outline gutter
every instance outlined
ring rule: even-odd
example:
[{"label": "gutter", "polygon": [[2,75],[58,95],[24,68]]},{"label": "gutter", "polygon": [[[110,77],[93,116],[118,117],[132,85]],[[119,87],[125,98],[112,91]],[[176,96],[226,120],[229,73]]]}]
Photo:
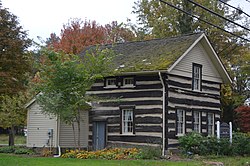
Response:
[{"label": "gutter", "polygon": [[163,96],[163,104],[162,102],[163,106],[163,110],[162,115],[163,124],[162,139],[162,156],[166,155],[165,154],[165,109],[166,111],[165,102],[166,104],[165,98],[165,94],[166,88],[163,80],[161,74],[161,72],[158,72],[161,83],[163,87],[162,89],[163,91],[162,98]]}]

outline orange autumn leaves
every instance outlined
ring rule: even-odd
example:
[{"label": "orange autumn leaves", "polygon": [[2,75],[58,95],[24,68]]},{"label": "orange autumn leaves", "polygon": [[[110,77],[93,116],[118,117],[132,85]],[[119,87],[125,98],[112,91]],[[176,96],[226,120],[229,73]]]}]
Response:
[{"label": "orange autumn leaves", "polygon": [[60,36],[56,36],[53,32],[50,37],[50,38],[47,42],[49,48],[53,49],[55,51],[63,51],[64,53],[71,54],[79,54],[85,48],[92,45],[98,45],[114,43],[134,40],[135,36],[132,31],[125,27],[121,24],[119,24],[115,21],[110,24],[106,24],[105,26],[100,25],[95,21],[86,21],[88,20],[83,21],[80,19],[71,19],[68,23],[64,25],[62,30],[61,31]]}]

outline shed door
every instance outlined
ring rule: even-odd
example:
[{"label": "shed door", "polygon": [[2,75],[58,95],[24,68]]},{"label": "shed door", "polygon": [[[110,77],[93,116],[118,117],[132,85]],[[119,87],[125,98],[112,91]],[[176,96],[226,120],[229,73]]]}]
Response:
[{"label": "shed door", "polygon": [[94,150],[97,150],[104,149],[106,144],[106,122],[104,121],[98,121],[93,123],[93,146]]}]

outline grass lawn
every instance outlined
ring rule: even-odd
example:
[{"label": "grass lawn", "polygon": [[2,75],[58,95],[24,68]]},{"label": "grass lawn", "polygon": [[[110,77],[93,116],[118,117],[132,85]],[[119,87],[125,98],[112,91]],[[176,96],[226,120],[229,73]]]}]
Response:
[{"label": "grass lawn", "polygon": [[135,166],[139,165],[148,166],[161,166],[165,165],[170,166],[199,166],[206,165],[205,162],[208,161],[219,161],[224,163],[224,166],[248,166],[246,162],[250,163],[250,157],[215,157],[205,158],[207,159],[202,158],[197,160],[185,161],[181,161],[147,160],[93,160],[76,159],[54,158],[36,157],[20,156],[8,154],[0,154],[0,165],[3,166],[78,166],[79,165],[84,166],[115,166],[120,165]]},{"label": "grass lawn", "polygon": [[[26,137],[25,136],[15,135],[15,144],[26,144]],[[9,136],[8,134],[0,134],[0,144],[8,144]]]},{"label": "grass lawn", "polygon": [[36,157],[29,157],[19,156],[7,154],[0,154],[0,165],[3,166],[81,166],[112,166],[122,165],[127,166],[138,166],[136,165],[143,166],[161,166],[165,165],[172,166],[197,166],[201,165],[202,162],[190,161],[180,162],[182,161],[175,161],[177,162],[172,161],[152,160],[109,160],[79,159],[54,158]]}]

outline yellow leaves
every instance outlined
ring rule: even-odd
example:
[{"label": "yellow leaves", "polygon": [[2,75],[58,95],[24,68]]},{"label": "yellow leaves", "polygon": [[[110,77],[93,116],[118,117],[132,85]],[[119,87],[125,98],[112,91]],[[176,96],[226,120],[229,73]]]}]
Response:
[{"label": "yellow leaves", "polygon": [[114,148],[110,149],[106,149],[95,151],[89,151],[81,150],[83,151],[75,150],[67,150],[66,153],[61,156],[63,158],[70,158],[87,159],[105,159],[114,160],[127,159],[136,158],[136,154],[137,156],[139,153],[139,149],[135,148]]}]

